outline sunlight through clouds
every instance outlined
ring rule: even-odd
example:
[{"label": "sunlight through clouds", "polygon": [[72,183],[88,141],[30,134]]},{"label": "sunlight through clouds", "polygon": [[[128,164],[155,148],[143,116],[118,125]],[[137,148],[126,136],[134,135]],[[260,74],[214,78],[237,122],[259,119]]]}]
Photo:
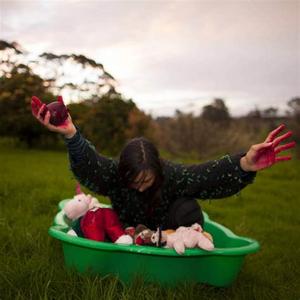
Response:
[{"label": "sunlight through clouds", "polygon": [[17,41],[28,51],[37,55],[43,52],[52,52],[56,54],[83,54],[103,64],[106,70],[118,80],[118,88],[125,96],[134,100],[140,108],[155,115],[166,114],[171,115],[178,109],[186,110],[188,105],[195,113],[215,97],[223,97],[233,115],[239,115],[257,106],[262,108],[272,105],[284,111],[287,100],[300,94],[300,17],[298,1],[143,1],[91,1],[1,1],[1,38],[10,41]]}]

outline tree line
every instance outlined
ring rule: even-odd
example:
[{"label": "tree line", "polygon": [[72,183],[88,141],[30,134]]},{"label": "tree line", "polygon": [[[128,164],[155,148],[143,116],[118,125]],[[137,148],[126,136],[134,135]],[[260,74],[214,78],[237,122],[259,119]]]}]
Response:
[{"label": "tree line", "polygon": [[[68,108],[75,123],[86,137],[94,143],[99,150],[112,156],[116,156],[127,141],[135,136],[144,136],[151,140],[161,149],[174,156],[191,156],[195,158],[207,158],[233,152],[244,151],[252,144],[262,141],[267,133],[280,123],[284,122],[295,132],[295,141],[299,143],[300,131],[300,97],[295,97],[287,101],[289,113],[284,116],[277,116],[277,107],[272,107],[262,110],[256,109],[239,118],[233,118],[224,100],[220,98],[212,99],[212,103],[203,107],[202,112],[198,115],[177,111],[173,117],[162,117],[154,118],[138,108],[132,99],[127,99],[117,91],[115,78],[105,70],[103,65],[82,55],[69,54],[57,55],[50,53],[43,53],[34,61],[26,60],[26,55],[18,44],[0,41],[0,64],[1,68],[0,79],[0,136],[13,138],[17,141],[29,147],[40,147],[44,145],[55,147],[61,143],[62,139],[37,124],[36,120],[32,117],[30,103],[32,95],[37,95],[47,103],[53,101],[59,93],[83,99],[69,104]],[[82,82],[71,81],[65,70],[66,65],[74,67],[82,72]]]}]

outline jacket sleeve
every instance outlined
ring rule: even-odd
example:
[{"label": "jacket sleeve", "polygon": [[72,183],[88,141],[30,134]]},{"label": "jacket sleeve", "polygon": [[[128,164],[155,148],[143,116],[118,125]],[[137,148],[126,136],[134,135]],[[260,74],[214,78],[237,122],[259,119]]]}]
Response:
[{"label": "jacket sleeve", "polygon": [[237,193],[249,184],[253,182],[257,172],[245,172],[240,166],[240,158],[246,154],[242,154],[230,155],[226,155],[219,159],[206,162],[206,163],[188,166],[179,164],[174,164],[173,169],[173,179],[175,179],[175,193],[176,197],[193,197],[203,199],[214,199],[227,197]]},{"label": "jacket sleeve", "polygon": [[82,185],[86,187],[90,190],[96,193],[107,196],[110,190],[114,188],[116,184],[118,176],[117,175],[117,162],[114,160],[101,155],[97,152],[95,148],[88,140],[83,137],[77,127],[77,132],[73,137],[69,139],[65,138],[65,142],[68,149],[70,164],[70,168],[73,173],[75,177]]}]

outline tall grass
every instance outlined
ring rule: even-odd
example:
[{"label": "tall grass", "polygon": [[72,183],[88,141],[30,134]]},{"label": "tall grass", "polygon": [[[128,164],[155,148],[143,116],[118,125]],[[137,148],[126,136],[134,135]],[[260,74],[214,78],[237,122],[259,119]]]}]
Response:
[{"label": "tall grass", "polygon": [[48,236],[47,231],[57,210],[57,203],[62,199],[70,197],[74,194],[75,181],[68,167],[68,161],[66,152],[24,150],[1,146],[0,153],[0,299],[205,299],[300,299],[300,239],[299,197],[300,187],[300,161],[292,161],[280,164],[259,173],[254,184],[242,191],[240,195],[221,200],[200,203],[212,219],[228,227],[239,235],[251,237],[258,240],[262,246],[260,252],[246,257],[245,263],[236,281],[228,288],[217,288],[200,284],[187,284],[172,288],[163,288],[154,284],[145,284],[140,278],[129,286],[125,286],[113,276],[104,277],[80,275],[65,269],[60,243]]}]

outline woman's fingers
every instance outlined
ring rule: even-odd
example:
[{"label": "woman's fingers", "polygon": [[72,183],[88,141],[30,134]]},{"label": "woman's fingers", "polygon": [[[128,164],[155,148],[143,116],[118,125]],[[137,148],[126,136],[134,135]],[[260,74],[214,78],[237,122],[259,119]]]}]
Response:
[{"label": "woman's fingers", "polygon": [[36,116],[38,112],[39,108],[33,100],[31,102],[31,110],[33,115]]},{"label": "woman's fingers", "polygon": [[[31,103],[32,113],[35,118],[43,125],[48,129],[51,131],[61,133],[69,132],[68,131],[72,124],[72,119],[69,113],[68,112],[68,117],[66,121],[62,125],[58,126],[54,126],[54,125],[50,123],[51,114],[46,104],[42,103],[40,99],[35,96],[34,95],[31,99]],[[57,100],[62,103],[63,103],[63,98],[60,96],[58,96]]]},{"label": "woman's fingers", "polygon": [[58,128],[50,123],[51,114],[50,111],[47,111],[43,124],[51,131],[56,131],[57,133],[58,129]]},{"label": "woman's fingers", "polygon": [[47,112],[44,119],[43,123],[46,127],[47,126],[50,124],[50,119],[51,115],[49,111],[47,111]]},{"label": "woman's fingers", "polygon": [[41,123],[50,130],[54,131],[56,127],[52,125],[51,124],[50,122],[51,114],[49,110],[45,113],[44,117],[41,116],[42,113],[44,113],[44,110],[46,106],[44,103],[43,105],[40,109],[38,113],[37,117],[40,122]]},{"label": "woman's fingers", "polygon": [[282,151],[292,148],[296,145],[296,142],[294,141],[292,142],[291,142],[287,144],[280,146],[276,148],[275,149],[275,154],[277,154],[281,152]]},{"label": "woman's fingers", "polygon": [[290,160],[293,158],[290,156],[282,156],[280,157],[275,157],[275,164],[277,162]]},{"label": "woman's fingers", "polygon": [[282,123],[281,125],[276,128],[276,129],[271,132],[270,132],[265,141],[266,142],[272,142],[275,138],[285,127],[284,123],[283,125]]},{"label": "woman's fingers", "polygon": [[41,115],[44,111],[46,108],[46,104],[42,104],[42,105],[38,111],[37,115],[36,116],[37,120],[38,119],[42,124],[44,119]]},{"label": "woman's fingers", "polygon": [[288,132],[274,139],[273,144],[275,148],[279,143],[288,138],[292,135],[292,131],[288,131]]},{"label": "woman's fingers", "polygon": [[[48,110],[45,114],[46,105],[44,104],[41,108],[38,113],[38,116],[37,117],[40,122],[45,126],[47,127],[49,123],[50,117],[50,113]],[[41,115],[44,114],[43,116]]]},{"label": "woman's fingers", "polygon": [[42,105],[43,104],[40,100],[40,99],[35,96],[34,95],[31,99],[31,105],[32,113],[35,117],[37,115],[38,111]]}]

